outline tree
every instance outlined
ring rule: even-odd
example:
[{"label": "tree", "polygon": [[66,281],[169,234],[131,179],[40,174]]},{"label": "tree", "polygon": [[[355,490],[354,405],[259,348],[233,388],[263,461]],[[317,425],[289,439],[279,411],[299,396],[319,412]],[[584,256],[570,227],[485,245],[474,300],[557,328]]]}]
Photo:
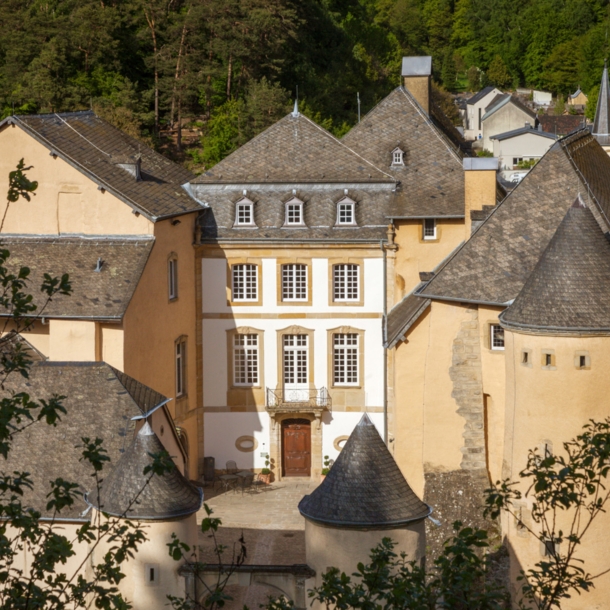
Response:
[{"label": "tree", "polygon": [[513,79],[505,63],[500,55],[496,55],[490,64],[487,72],[487,76],[490,83],[502,88],[506,88],[510,86]]},{"label": "tree", "polygon": [[481,70],[475,66],[471,66],[468,70],[467,73],[468,87],[470,91],[474,92],[478,91],[481,87]]},{"label": "tree", "polygon": [[[128,605],[119,592],[118,585],[124,576],[120,568],[137,550],[139,544],[146,539],[144,531],[138,524],[119,518],[97,519],[79,526],[74,537],[65,536],[58,524],[63,510],[72,506],[81,493],[77,484],[58,477],[49,484],[46,509],[53,517],[42,520],[40,512],[23,505],[22,496],[34,487],[28,471],[10,472],[0,471],[0,606],[5,609],[42,609],[89,608],[93,600],[97,608],[124,610]],[[66,413],[61,396],[33,399],[26,392],[12,393],[5,391],[9,375],[19,375],[28,378],[31,361],[19,338],[19,333],[28,329],[56,295],[69,295],[71,291],[69,277],[65,274],[59,278],[45,274],[43,283],[39,288],[43,300],[37,304],[32,294],[28,292],[30,271],[26,266],[10,271],[10,251],[0,248],[0,306],[6,315],[0,339],[0,386],[4,391],[0,401],[0,454],[5,460],[10,454],[13,441],[36,421],[55,426]],[[26,176],[29,169],[22,159],[16,170],[9,174],[9,190],[2,223],[10,206],[18,203],[21,198],[28,200],[34,195],[38,185]],[[82,438],[82,460],[89,465],[98,490],[103,469],[110,462],[100,439]],[[147,484],[153,476],[162,476],[170,466],[170,457],[164,453],[155,456],[152,464],[144,473],[148,475]],[[88,548],[75,572],[67,573],[64,563],[76,554],[76,547],[84,545]],[[112,543],[109,551],[97,564],[92,561],[93,551],[103,540]],[[131,505],[137,500],[140,490],[135,492]]]},{"label": "tree", "polygon": [[453,50],[450,46],[446,51],[444,56],[441,73],[441,78],[443,85],[447,91],[453,92],[456,88],[456,83],[457,73]]}]

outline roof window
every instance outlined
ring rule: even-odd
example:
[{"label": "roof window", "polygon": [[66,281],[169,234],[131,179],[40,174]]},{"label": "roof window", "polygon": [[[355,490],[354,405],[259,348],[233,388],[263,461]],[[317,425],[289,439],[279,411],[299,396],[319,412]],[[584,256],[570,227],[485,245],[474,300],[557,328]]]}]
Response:
[{"label": "roof window", "polygon": [[134,177],[136,181],[140,181],[142,179],[141,174],[141,154],[138,154],[132,155],[115,155],[111,156],[111,162],[126,171]]},{"label": "roof window", "polygon": [[391,165],[394,166],[404,166],[404,151],[398,147],[396,147],[392,152],[392,161]]},{"label": "roof window", "polygon": [[254,220],[254,205],[252,201],[245,196],[236,203],[235,214],[235,226],[244,226],[251,227],[256,226]]},{"label": "roof window", "polygon": [[293,197],[285,203],[285,226],[304,226],[304,218],[303,201],[295,197]]},{"label": "roof window", "polygon": [[355,210],[355,202],[348,197],[345,197],[337,203],[337,216],[336,225],[349,225],[354,226],[356,225]]}]

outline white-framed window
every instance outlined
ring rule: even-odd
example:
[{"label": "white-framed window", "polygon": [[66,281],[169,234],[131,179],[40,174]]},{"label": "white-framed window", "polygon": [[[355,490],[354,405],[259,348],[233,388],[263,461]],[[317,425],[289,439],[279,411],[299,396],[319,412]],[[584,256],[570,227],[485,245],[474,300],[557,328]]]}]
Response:
[{"label": "white-framed window", "polygon": [[175,300],[178,296],[178,263],[177,258],[173,257],[168,260],[168,295],[170,300]]},{"label": "white-framed window", "polygon": [[259,384],[259,347],[257,334],[235,334],[233,344],[233,384],[236,386],[255,386]]},{"label": "white-framed window", "polygon": [[308,301],[307,287],[307,265],[303,264],[284,264],[281,269],[282,273],[282,301]]},{"label": "white-framed window", "polygon": [[295,197],[286,202],[286,216],[285,225],[290,226],[300,226],[304,225],[303,205],[302,201]]},{"label": "white-framed window", "polygon": [[356,225],[355,212],[355,202],[348,198],[343,198],[337,205],[337,225]]},{"label": "white-framed window", "polygon": [[176,396],[178,397],[186,395],[186,339],[179,339],[175,344],[175,367],[176,389]]},{"label": "white-framed window", "polygon": [[437,232],[436,219],[432,218],[426,218],[423,222],[423,240],[435,240],[437,237]]},{"label": "white-framed window", "polygon": [[492,350],[504,350],[505,346],[504,329],[500,325],[492,324],[490,327],[490,346]]},{"label": "white-framed window", "polygon": [[283,377],[285,386],[308,384],[308,335],[304,334],[290,334],[283,336]]},{"label": "white-framed window", "polygon": [[236,207],[235,226],[255,226],[254,219],[254,213],[253,202],[246,198],[244,198],[236,203]]},{"label": "white-framed window", "polygon": [[404,164],[404,151],[397,147],[392,152],[392,166],[403,166]]},{"label": "white-framed window", "polygon": [[360,297],[359,276],[359,265],[355,264],[338,264],[333,266],[333,300],[337,302],[346,301],[358,301]]},{"label": "white-framed window", "polygon": [[358,345],[358,334],[354,333],[333,334],[333,385],[346,385],[350,386],[358,385],[359,381],[358,360],[359,362]]},{"label": "white-framed window", "polygon": [[258,267],[254,264],[237,264],[232,266],[232,301],[258,301]]}]

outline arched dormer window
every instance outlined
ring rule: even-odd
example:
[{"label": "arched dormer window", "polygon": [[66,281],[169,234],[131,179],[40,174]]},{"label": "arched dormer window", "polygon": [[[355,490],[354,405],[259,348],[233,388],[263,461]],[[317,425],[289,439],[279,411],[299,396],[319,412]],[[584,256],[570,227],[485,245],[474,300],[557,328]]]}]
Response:
[{"label": "arched dormer window", "polygon": [[391,165],[394,166],[404,166],[404,152],[400,147],[396,147],[392,152],[392,161]]},{"label": "arched dormer window", "polygon": [[356,226],[355,207],[355,202],[347,196],[341,199],[337,204],[337,216],[336,225],[349,226]]},{"label": "arched dormer window", "polygon": [[254,220],[254,205],[252,201],[245,196],[236,203],[235,214],[235,226],[240,226],[251,227],[256,226]]},{"label": "arched dormer window", "polygon": [[304,217],[304,202],[296,197],[293,197],[286,202],[285,203],[285,226],[290,226],[294,227],[299,226],[305,226]]}]

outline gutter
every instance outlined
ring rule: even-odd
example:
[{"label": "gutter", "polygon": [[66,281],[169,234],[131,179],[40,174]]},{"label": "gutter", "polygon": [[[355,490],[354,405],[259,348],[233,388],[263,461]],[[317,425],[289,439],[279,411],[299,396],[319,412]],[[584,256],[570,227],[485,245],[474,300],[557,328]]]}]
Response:
[{"label": "gutter", "polygon": [[431,218],[440,219],[465,219],[465,215],[439,215],[430,214],[426,215],[402,216],[391,215],[393,216],[387,216],[385,217],[391,220],[419,220]]},{"label": "gutter", "polygon": [[441,295],[432,295],[420,292],[416,292],[415,295],[424,298],[437,300],[441,301],[445,301],[462,303],[482,305],[507,308],[510,304],[509,302],[505,302],[501,303],[470,299],[443,296]]}]

